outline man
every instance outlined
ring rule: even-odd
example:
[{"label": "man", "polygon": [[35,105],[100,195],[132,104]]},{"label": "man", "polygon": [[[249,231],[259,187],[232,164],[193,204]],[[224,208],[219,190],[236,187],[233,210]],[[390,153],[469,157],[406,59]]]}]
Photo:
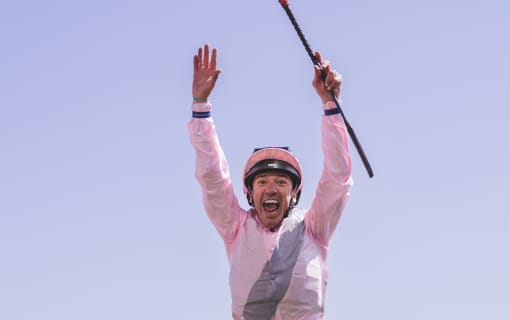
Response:
[{"label": "man", "polygon": [[325,76],[323,81],[320,68],[316,66],[312,84],[323,104],[322,139],[324,159],[322,175],[311,207],[307,210],[295,208],[301,192],[302,169],[297,159],[287,149],[271,147],[257,150],[249,157],[243,172],[245,194],[252,209],[243,210],[234,194],[227,161],[219,143],[211,113],[212,106],[208,99],[221,72],[216,65],[217,50],[204,45],[194,57],[192,118],[188,125],[190,138],[196,152],[196,177],[202,188],[205,210],[224,242],[230,265],[230,280],[233,319],[255,320],[290,319],[323,319],[327,277],[327,261],[328,244],[346,204],[352,184],[350,159],[345,125],[332,100],[331,91],[338,97],[340,93],[341,77],[317,52],[316,56]]}]

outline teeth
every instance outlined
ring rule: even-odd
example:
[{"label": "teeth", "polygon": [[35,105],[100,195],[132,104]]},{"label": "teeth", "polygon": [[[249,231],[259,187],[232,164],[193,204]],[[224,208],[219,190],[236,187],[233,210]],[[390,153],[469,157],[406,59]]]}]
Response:
[{"label": "teeth", "polygon": [[276,204],[280,203],[276,200],[268,200],[264,201],[264,204]]}]

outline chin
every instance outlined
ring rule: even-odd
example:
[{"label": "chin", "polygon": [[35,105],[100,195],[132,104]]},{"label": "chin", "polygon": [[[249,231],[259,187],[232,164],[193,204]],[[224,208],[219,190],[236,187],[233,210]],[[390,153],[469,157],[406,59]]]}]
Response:
[{"label": "chin", "polygon": [[269,227],[273,227],[279,224],[283,219],[283,214],[281,213],[277,216],[273,215],[269,216],[266,215],[264,221],[265,219],[265,223],[264,224]]}]

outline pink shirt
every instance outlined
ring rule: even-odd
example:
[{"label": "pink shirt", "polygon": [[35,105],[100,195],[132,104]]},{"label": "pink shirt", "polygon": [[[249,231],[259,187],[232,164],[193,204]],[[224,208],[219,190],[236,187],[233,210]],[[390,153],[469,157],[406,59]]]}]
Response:
[{"label": "pink shirt", "polygon": [[[348,150],[347,134],[341,114],[322,116],[323,171],[311,207],[307,210],[294,208],[284,220],[278,230],[273,232],[264,227],[259,221],[254,208],[246,210],[240,207],[238,200],[234,193],[227,161],[219,143],[212,117],[192,118],[188,125],[190,138],[196,152],[196,177],[202,188],[204,206],[208,216],[224,241],[230,266],[230,284],[232,300],[232,318],[238,320],[278,320],[282,319],[295,320],[315,320],[323,318],[328,273],[327,268],[328,244],[346,204],[352,184],[351,173],[351,162]],[[196,103],[192,105],[193,112],[209,112],[212,107],[209,103]],[[336,107],[333,102],[329,102],[322,107],[327,110]]]}]

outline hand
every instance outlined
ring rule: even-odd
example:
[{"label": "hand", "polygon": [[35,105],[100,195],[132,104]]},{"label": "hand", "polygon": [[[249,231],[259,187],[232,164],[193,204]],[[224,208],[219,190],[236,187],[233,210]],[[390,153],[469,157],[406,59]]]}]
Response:
[{"label": "hand", "polygon": [[[312,84],[314,88],[324,104],[329,101],[333,101],[333,98],[330,92],[332,91],[337,99],[340,94],[340,88],[342,81],[342,76],[334,70],[332,69],[329,61],[323,61],[321,56],[319,52],[315,52],[315,56],[319,62],[322,67],[322,72],[320,66],[314,65],[315,72],[314,77]],[[323,73],[325,76],[324,81],[322,75]]]},{"label": "hand", "polygon": [[197,53],[194,57],[193,63],[194,65],[194,69],[192,89],[192,97],[207,100],[215,85],[216,80],[221,72],[221,70],[216,68],[216,60],[217,52],[215,48],[212,51],[211,57],[209,51],[209,46],[206,44],[203,49],[199,48]]}]

